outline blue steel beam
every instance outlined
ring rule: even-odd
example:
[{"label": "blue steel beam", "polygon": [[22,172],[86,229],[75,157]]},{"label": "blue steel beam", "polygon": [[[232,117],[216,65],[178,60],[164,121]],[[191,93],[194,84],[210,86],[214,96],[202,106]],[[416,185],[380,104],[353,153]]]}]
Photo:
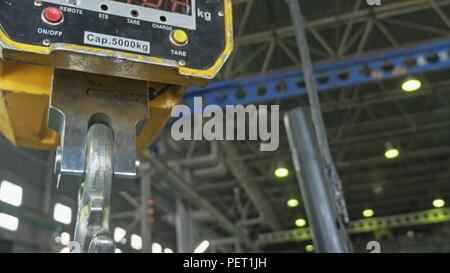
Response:
[{"label": "blue steel beam", "polygon": [[[450,39],[445,39],[412,47],[380,52],[360,57],[334,62],[316,65],[314,70],[319,91],[326,91],[400,77],[404,77],[442,69],[450,68]],[[242,104],[258,104],[270,101],[278,100],[306,94],[305,86],[301,69],[292,69],[290,70],[247,78],[226,80],[211,83],[207,88],[190,88],[184,99],[184,103],[193,109],[193,98],[201,96],[205,105],[216,104],[220,106]]]}]

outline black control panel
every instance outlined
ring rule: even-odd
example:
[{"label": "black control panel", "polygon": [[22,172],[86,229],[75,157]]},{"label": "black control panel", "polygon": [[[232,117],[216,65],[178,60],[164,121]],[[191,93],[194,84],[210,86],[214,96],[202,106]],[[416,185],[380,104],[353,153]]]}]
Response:
[{"label": "black control panel", "polygon": [[[0,0],[0,25],[5,35],[15,42],[29,45],[48,46],[57,44],[74,45],[111,50],[118,52],[123,52],[175,61],[187,67],[202,70],[210,68],[220,57],[226,46],[226,31],[223,0],[119,0],[115,1],[85,0],[53,0],[45,1],[23,0]],[[70,46],[63,49],[70,50]]]}]

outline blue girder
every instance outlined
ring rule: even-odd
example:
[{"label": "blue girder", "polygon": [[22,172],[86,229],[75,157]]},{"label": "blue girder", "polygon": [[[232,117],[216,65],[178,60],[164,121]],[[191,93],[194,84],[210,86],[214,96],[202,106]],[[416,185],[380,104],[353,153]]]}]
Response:
[{"label": "blue girder", "polygon": [[[368,55],[335,62],[321,64],[314,67],[318,90],[323,91],[353,86],[396,77],[405,77],[441,69],[450,68],[450,38],[407,48],[396,49],[391,51],[384,51]],[[216,104],[222,106],[240,104],[257,104],[307,94],[302,77],[302,72],[299,68],[290,70],[247,78],[226,80],[214,82],[205,88],[189,88],[183,102],[192,108],[193,104],[193,97],[202,96],[204,104]]]}]

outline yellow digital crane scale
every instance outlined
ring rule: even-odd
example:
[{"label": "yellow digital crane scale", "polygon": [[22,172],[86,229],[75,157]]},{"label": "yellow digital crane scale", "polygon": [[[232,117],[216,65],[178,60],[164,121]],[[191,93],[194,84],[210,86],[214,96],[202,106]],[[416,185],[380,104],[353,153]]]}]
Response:
[{"label": "yellow digital crane scale", "polygon": [[[110,176],[131,177],[136,174],[136,151],[141,151],[156,138],[168,119],[171,110],[179,101],[186,87],[205,85],[214,78],[232,51],[232,21],[231,0],[9,0],[0,0],[0,133],[16,146],[39,149],[57,149],[55,169],[59,175],[75,175],[84,178],[84,188],[78,215],[76,238],[83,250],[94,252],[111,251],[109,244],[102,244],[108,231],[109,216]],[[100,178],[102,187],[91,185]]]}]

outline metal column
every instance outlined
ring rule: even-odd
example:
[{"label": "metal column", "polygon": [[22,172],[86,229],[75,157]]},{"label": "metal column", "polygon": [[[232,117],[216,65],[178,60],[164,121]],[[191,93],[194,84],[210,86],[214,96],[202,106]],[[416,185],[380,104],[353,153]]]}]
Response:
[{"label": "metal column", "polygon": [[141,168],[142,172],[140,178],[141,191],[140,193],[141,215],[140,220],[141,218],[141,222],[140,229],[141,227],[142,245],[142,253],[152,253],[152,226],[149,220],[148,214],[148,210],[150,207],[148,202],[151,197],[151,179],[150,164],[143,162]]},{"label": "metal column", "polygon": [[[53,184],[54,175],[53,168],[49,167],[53,165],[55,153],[53,152],[49,152],[47,160],[47,166],[45,173],[45,178],[44,191],[42,205],[42,210],[43,214],[51,219],[51,206],[52,202]],[[37,237],[41,245],[39,251],[45,252],[49,252],[51,244],[52,234],[47,233]]]},{"label": "metal column", "polygon": [[188,205],[182,200],[179,197],[176,201],[176,208],[175,225],[176,229],[177,249],[177,253],[193,253],[194,249],[194,241],[195,243],[194,234],[194,223],[192,217],[192,212]]},{"label": "metal column", "polygon": [[303,71],[310,105],[311,117],[316,136],[318,149],[324,164],[323,167],[327,170],[326,174],[333,186],[333,198],[335,198],[339,215],[343,218],[344,222],[348,223],[349,221],[345,200],[342,193],[342,185],[333,160],[330,150],[322,114],[320,102],[310,55],[309,51],[309,47],[306,35],[305,27],[301,12],[300,6],[298,0],[286,0],[289,7],[291,17],[294,27],[297,44],[301,58]]},{"label": "metal column", "polygon": [[287,113],[284,119],[295,169],[300,186],[308,216],[308,220],[313,234],[313,242],[318,253],[343,253],[352,251],[351,244],[343,222],[338,212],[335,200],[333,197],[333,188],[330,179],[325,173],[324,162],[322,161],[308,108],[298,108]]}]

